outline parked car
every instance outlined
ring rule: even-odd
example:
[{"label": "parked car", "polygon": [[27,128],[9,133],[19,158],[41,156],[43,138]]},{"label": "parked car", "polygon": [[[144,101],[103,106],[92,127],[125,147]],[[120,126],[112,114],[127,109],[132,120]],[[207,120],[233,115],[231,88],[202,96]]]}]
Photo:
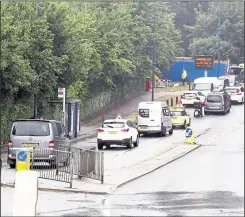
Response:
[{"label": "parked car", "polygon": [[138,130],[139,134],[160,134],[160,136],[166,136],[167,133],[172,134],[173,134],[173,128],[172,121],[167,103],[165,102],[161,102],[156,101],[152,102],[140,102],[138,106],[138,113],[137,118]]},{"label": "parked car", "polygon": [[225,92],[231,97],[231,101],[234,102],[243,104],[244,102],[244,88],[242,86],[238,87],[234,86],[232,87],[226,87]]},{"label": "parked car", "polygon": [[175,108],[171,110],[170,109],[170,113],[172,118],[173,127],[175,128],[176,127],[183,127],[181,128],[186,129],[188,125],[189,127],[191,123],[191,118],[189,114],[186,112],[185,108]]},{"label": "parked car", "polygon": [[199,91],[186,91],[186,93],[185,91],[181,97],[181,102],[183,106],[188,105],[194,105],[194,102],[200,102],[198,101],[204,102],[205,98],[205,95],[203,94]]},{"label": "parked car", "polygon": [[[59,146],[65,146],[70,147],[70,140],[67,138],[68,136],[65,131],[64,127],[60,121],[52,120],[22,119],[24,120],[16,120],[13,122],[10,134],[10,139],[8,142],[8,157],[7,162],[11,168],[15,168],[16,162],[16,155],[17,151],[22,150],[28,150],[32,151],[33,147],[54,149],[58,150],[62,148]],[[55,163],[55,156],[51,160],[51,155],[49,156],[47,151],[47,157],[42,154],[42,158],[37,161],[46,161],[51,164]]]},{"label": "parked car", "polygon": [[131,149],[134,147],[138,147],[139,143],[139,135],[136,126],[132,121],[124,119],[111,119],[109,120],[105,120],[102,125],[103,126],[98,129],[97,141],[97,145],[99,150],[102,150],[105,145],[108,148],[113,144],[119,145],[126,146]]},{"label": "parked car", "polygon": [[204,114],[207,115],[210,113],[221,113],[225,114],[230,112],[231,106],[231,100],[228,94],[224,92],[222,93],[209,93],[204,102]]}]

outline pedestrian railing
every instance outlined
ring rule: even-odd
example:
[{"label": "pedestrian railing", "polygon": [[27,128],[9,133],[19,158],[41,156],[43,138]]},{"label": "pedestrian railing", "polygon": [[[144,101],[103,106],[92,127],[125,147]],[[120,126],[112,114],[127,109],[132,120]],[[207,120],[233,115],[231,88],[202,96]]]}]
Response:
[{"label": "pedestrian railing", "polygon": [[78,176],[79,179],[84,178],[89,178],[102,181],[100,182],[104,184],[104,153],[96,150],[91,150],[83,148],[79,148],[63,146],[60,146],[59,149],[69,151],[72,153],[73,159],[73,174]]},{"label": "pedestrian railing", "polygon": [[73,173],[73,156],[72,152],[68,151],[50,149],[40,148],[33,148],[33,150],[31,154],[31,169],[35,171],[39,172],[39,176],[40,178],[53,180],[70,183],[70,187],[72,188]]}]

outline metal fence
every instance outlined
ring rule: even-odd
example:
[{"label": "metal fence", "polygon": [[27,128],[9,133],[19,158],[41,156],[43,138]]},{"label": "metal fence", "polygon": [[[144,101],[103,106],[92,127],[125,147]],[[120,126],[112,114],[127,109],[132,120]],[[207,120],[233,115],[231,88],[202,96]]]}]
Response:
[{"label": "metal fence", "polygon": [[73,159],[73,174],[78,176],[79,180],[80,179],[84,177],[99,180],[103,183],[104,183],[104,153],[99,151],[79,148],[73,147],[60,146],[59,149],[69,151],[72,153]]},{"label": "metal fence", "polygon": [[50,149],[38,148],[33,148],[33,150],[31,154],[32,161],[31,162],[31,169],[36,171],[39,172],[39,176],[40,178],[53,180],[70,183],[70,187],[72,188],[73,173],[73,156],[72,152],[67,151]]}]

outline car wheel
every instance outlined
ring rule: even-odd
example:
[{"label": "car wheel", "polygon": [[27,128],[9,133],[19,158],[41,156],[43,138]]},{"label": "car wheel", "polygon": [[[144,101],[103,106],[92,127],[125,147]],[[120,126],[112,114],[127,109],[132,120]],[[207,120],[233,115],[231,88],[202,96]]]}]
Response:
[{"label": "car wheel", "polygon": [[139,143],[139,137],[138,135],[135,143],[134,142],[134,147],[138,147]]},{"label": "car wheel", "polygon": [[133,144],[132,139],[131,137],[127,146],[130,150],[131,149],[133,148]]},{"label": "car wheel", "polygon": [[103,148],[103,144],[99,144],[97,145],[98,149],[98,150],[102,150]]},{"label": "car wheel", "polygon": [[10,164],[10,168],[15,168],[16,166],[16,164]]},{"label": "car wheel", "polygon": [[245,103],[244,102],[244,99],[242,98],[241,104]]},{"label": "car wheel", "polygon": [[173,125],[171,129],[169,132],[170,135],[174,134],[173,133]]},{"label": "car wheel", "polygon": [[186,121],[185,120],[183,127],[183,129],[186,129],[187,127]]},{"label": "car wheel", "polygon": [[166,127],[162,126],[162,132],[160,134],[161,137],[166,137],[167,131],[166,132]]}]

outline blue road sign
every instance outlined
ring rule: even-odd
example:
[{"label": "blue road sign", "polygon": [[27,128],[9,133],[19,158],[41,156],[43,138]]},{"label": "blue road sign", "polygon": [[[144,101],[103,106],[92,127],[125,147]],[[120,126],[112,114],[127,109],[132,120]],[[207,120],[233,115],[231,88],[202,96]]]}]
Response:
[{"label": "blue road sign", "polygon": [[27,160],[27,156],[26,152],[22,151],[18,153],[17,157],[19,161],[26,161]]},{"label": "blue road sign", "polygon": [[192,129],[188,128],[186,130],[186,138],[190,138],[191,137],[193,133]]}]

